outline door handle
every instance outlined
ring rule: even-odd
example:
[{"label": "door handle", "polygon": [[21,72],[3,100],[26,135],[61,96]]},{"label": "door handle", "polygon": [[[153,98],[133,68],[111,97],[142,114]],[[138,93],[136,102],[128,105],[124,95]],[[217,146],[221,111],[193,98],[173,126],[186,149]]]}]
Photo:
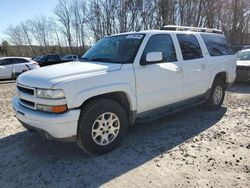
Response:
[{"label": "door handle", "polygon": [[206,68],[206,64],[201,64],[201,69],[205,69]]},{"label": "door handle", "polygon": [[181,73],[182,72],[182,68],[178,67],[177,66],[176,71],[177,73]]}]

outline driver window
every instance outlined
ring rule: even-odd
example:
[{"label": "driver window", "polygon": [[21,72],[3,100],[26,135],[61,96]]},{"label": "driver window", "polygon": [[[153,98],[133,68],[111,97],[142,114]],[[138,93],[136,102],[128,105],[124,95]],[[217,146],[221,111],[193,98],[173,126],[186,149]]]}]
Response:
[{"label": "driver window", "polygon": [[163,56],[163,62],[173,62],[177,61],[176,53],[175,49],[171,36],[168,34],[160,34],[156,35],[153,35],[148,41],[143,53],[141,61],[146,61],[146,57],[147,53],[152,52],[162,52]]}]

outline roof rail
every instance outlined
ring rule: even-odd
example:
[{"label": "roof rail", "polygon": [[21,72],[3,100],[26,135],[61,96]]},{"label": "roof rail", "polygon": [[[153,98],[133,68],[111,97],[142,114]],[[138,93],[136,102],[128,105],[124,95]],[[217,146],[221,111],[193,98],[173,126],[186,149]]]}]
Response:
[{"label": "roof rail", "polygon": [[165,30],[180,31],[187,31],[202,32],[215,33],[219,34],[223,34],[223,32],[221,30],[208,28],[194,27],[181,26],[171,25],[166,25],[162,27],[161,26],[160,30]]}]

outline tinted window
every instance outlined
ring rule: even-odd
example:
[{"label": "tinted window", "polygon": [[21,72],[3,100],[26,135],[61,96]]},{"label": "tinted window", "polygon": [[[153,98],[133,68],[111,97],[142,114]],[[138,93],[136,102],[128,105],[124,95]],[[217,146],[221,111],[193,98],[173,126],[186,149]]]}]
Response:
[{"label": "tinted window", "polygon": [[130,34],[126,35],[121,35],[106,37],[97,42],[97,43],[84,54],[83,59],[90,61],[96,61],[114,63],[131,63],[133,62],[144,36],[143,34]]},{"label": "tinted window", "polygon": [[34,60],[38,60],[43,56],[38,56],[34,58]]},{"label": "tinted window", "polygon": [[236,54],[237,60],[240,60],[245,61],[243,60],[249,61],[250,59],[250,51],[241,51]]},{"label": "tinted window", "polygon": [[144,50],[142,57],[142,61],[146,62],[146,57],[147,53],[152,52],[162,52],[163,56],[163,62],[172,62],[177,61],[175,49],[171,36],[167,34],[158,34],[160,35],[155,35],[150,38]]},{"label": "tinted window", "polygon": [[0,66],[6,65],[10,65],[11,64],[11,60],[9,59],[4,59],[0,60]]},{"label": "tinted window", "polygon": [[231,55],[233,54],[233,52],[230,45],[229,44],[226,40],[225,36],[221,35],[209,34],[201,34],[201,36],[203,39],[207,47],[208,51],[211,56]]},{"label": "tinted window", "polygon": [[62,59],[64,60],[68,60],[69,56],[67,55],[65,56],[63,56]]},{"label": "tinted window", "polygon": [[45,61],[46,60],[46,56],[42,55],[43,56],[40,56],[39,60]]},{"label": "tinted window", "polygon": [[196,59],[201,58],[203,57],[201,49],[199,43],[197,39],[194,35],[186,34],[178,34],[177,36],[180,46],[182,53],[183,59],[186,60]]},{"label": "tinted window", "polygon": [[17,64],[30,62],[28,60],[19,58],[16,58],[12,59],[13,64]]},{"label": "tinted window", "polygon": [[60,60],[60,57],[57,55],[48,55],[48,61],[56,61]]}]

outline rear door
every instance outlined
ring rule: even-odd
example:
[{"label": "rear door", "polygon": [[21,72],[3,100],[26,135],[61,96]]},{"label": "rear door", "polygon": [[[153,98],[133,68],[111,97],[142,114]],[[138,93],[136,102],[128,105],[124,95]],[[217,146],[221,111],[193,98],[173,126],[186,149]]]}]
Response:
[{"label": "rear door", "polygon": [[13,71],[15,74],[19,74],[26,71],[30,69],[28,65],[29,61],[25,59],[21,58],[14,58],[12,59],[13,65]]},{"label": "rear door", "polygon": [[195,34],[177,34],[177,40],[178,40],[182,56],[182,64],[184,80],[183,83],[183,95],[182,100],[188,99],[203,94],[207,91],[207,84],[209,79],[209,75],[207,69],[207,65],[206,58],[204,58],[204,55],[202,51],[200,42],[196,36]]},{"label": "rear door", "polygon": [[0,79],[10,79],[12,76],[12,63],[10,58],[4,58],[6,59],[1,59],[0,62]]}]

